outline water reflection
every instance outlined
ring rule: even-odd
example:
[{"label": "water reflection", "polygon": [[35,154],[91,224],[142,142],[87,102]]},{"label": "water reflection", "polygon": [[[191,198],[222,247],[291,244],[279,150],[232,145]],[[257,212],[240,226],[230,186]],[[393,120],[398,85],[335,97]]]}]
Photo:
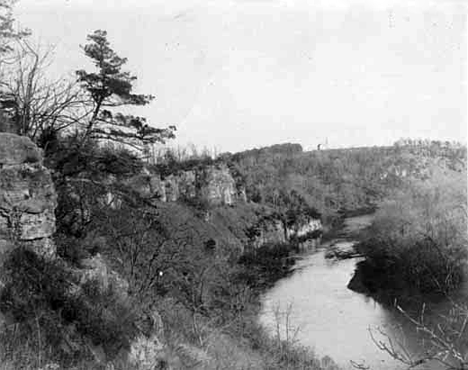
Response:
[{"label": "water reflection", "polygon": [[355,261],[347,260],[336,263],[332,263],[324,258],[324,252],[320,251],[303,259],[299,265],[297,271],[288,278],[281,281],[265,296],[261,320],[266,326],[271,328],[275,327],[275,310],[286,311],[290,304],[292,308],[291,321],[294,326],[300,328],[297,338],[301,344],[312,347],[321,355],[328,355],[341,365],[348,365],[350,360],[360,361],[365,359],[367,364],[372,365],[372,369],[396,369],[398,364],[380,353],[373,343],[367,329],[377,326],[385,326],[389,318],[388,312],[379,304],[370,298],[353,292],[346,288],[354,270]]},{"label": "water reflection", "polygon": [[[289,327],[288,335],[294,334],[299,343],[313,348],[321,356],[328,355],[345,368],[351,368],[350,361],[364,363],[374,370],[404,369],[404,366],[379,349],[372,340],[369,330],[373,333],[376,340],[386,339],[378,331],[388,334],[395,344],[399,342],[411,353],[416,354],[421,350],[419,339],[412,325],[394,309],[382,306],[371,298],[347,289],[347,285],[353,274],[358,259],[335,261],[325,259],[324,249],[303,257],[297,264],[294,273],[278,282],[263,298],[263,310],[259,320],[274,334],[279,330],[283,340],[286,336],[285,320],[280,321],[280,327],[277,326],[278,312],[288,312]],[[433,363],[417,369],[439,369]],[[362,227],[361,219],[354,223]]]}]

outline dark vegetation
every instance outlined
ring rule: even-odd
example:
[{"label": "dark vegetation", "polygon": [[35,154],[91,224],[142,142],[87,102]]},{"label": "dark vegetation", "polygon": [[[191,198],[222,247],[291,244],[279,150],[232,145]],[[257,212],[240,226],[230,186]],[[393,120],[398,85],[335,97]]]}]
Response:
[{"label": "dark vegetation", "polygon": [[[162,317],[164,353],[156,366],[182,368],[265,368],[269,369],[298,368],[334,368],[330,359],[322,364],[309,350],[298,347],[280,337],[270,338],[256,322],[259,306],[258,293],[288,271],[290,249],[288,245],[264,247],[240,259],[247,225],[261,212],[256,205],[246,205],[233,209],[213,209],[213,225],[202,220],[198,211],[206,210],[206,205],[148,203],[125,181],[141,174],[148,145],[171,138],[175,128],[158,129],[147,124],[144,118],[120,113],[120,107],[148,104],[152,96],[133,93],[134,76],[123,70],[126,60],[113,51],[103,30],[89,35],[83,50],[96,67],[94,71],[78,70],[76,81],[49,82],[44,77],[44,57],[23,38],[24,34],[2,33],[1,38],[13,45],[2,48],[1,57],[11,56],[13,69],[2,64],[2,93],[0,97],[1,129],[29,137],[44,150],[44,163],[52,172],[58,197],[56,245],[59,258],[52,260],[41,257],[26,249],[17,248],[2,265],[3,288],[0,298],[0,310],[6,318],[0,348],[1,364],[7,368],[38,368],[54,363],[60,368],[103,368],[110,360],[115,368],[132,368],[125,360],[132,343],[143,335],[151,335],[151,324],[147,330],[146,319],[156,311]],[[99,275],[85,279],[89,262],[104,263],[128,282],[128,288],[111,284],[106,287]],[[160,175],[200,165],[200,161],[179,163],[168,157],[166,164],[154,165]],[[1,27],[10,28],[12,2],[0,0],[1,9],[6,9],[5,17],[0,18]],[[282,211],[285,222],[291,222],[292,215],[285,207]],[[107,274],[102,263],[97,272]],[[26,86],[26,90],[18,90],[16,86]],[[212,162],[206,158],[202,165]],[[257,271],[257,280],[251,273]]]},{"label": "dark vegetation", "polygon": [[367,239],[357,246],[358,251],[367,257],[361,264],[358,273],[361,278],[351,282],[351,286],[359,290],[359,280],[363,281],[362,288],[367,289],[373,294],[391,289],[398,295],[414,296],[415,293],[438,296],[446,296],[457,290],[466,277],[466,265],[468,254],[466,192],[466,173],[436,171],[429,180],[422,181],[415,180],[395,193],[381,204],[374,221],[369,230]]},{"label": "dark vegetation", "polygon": [[58,362],[67,367],[77,364],[91,366],[94,360],[90,347],[103,345],[105,353],[114,356],[123,348],[128,348],[136,332],[134,322],[136,317],[130,300],[121,301],[111,288],[102,292],[93,281],[80,285],[76,277],[63,261],[58,260],[52,261],[40,257],[27,249],[17,248],[3,265],[4,286],[0,296],[0,310],[8,315],[9,319],[16,324],[6,326],[1,334],[2,346],[1,358],[3,363],[8,363],[15,368],[30,368],[40,364],[41,359],[33,355],[34,353],[44,356],[43,360]]},{"label": "dark vegetation", "polygon": [[[415,355],[409,354],[401,343],[395,346],[384,331],[379,333],[383,335],[383,340],[374,341],[378,348],[410,368],[418,368],[429,362],[441,369],[465,369],[467,365],[467,346],[466,324],[468,317],[468,311],[466,290],[468,258],[467,217],[467,183],[466,170],[462,173],[451,170],[442,171],[438,169],[426,181],[414,180],[382,202],[364,241],[355,247],[366,257],[358,266],[354,276],[349,284],[350,288],[369,295],[387,305],[395,307],[397,312],[412,324],[421,339],[423,351]],[[431,313],[431,305],[448,303],[444,311],[436,314]]]},{"label": "dark vegetation", "polygon": [[267,244],[259,248],[244,254],[240,257],[239,262],[242,268],[238,276],[238,278],[254,290],[262,291],[273,284],[279,279],[287,275],[294,263],[294,258],[291,253],[291,247],[280,244]]},{"label": "dark vegetation", "polygon": [[[451,289],[462,280],[466,243],[459,231],[467,228],[450,193],[444,196],[444,190],[408,185],[407,177],[423,182],[433,175],[433,165],[462,175],[466,161],[466,148],[435,142],[407,142],[385,148],[362,148],[304,152],[298,144],[281,145],[234,154],[224,154],[215,159],[205,153],[188,159],[169,153],[156,160],[150,157],[152,144],[173,138],[175,127],[154,128],[143,118],[119,112],[120,108],[149,104],[153,96],[133,93],[135,76],[123,69],[126,61],[112,50],[104,31],[93,32],[83,50],[96,68],[92,71],[77,70],[77,81],[51,81],[44,78],[45,57],[27,43],[24,32],[14,32],[10,13],[12,1],[0,0],[0,39],[0,129],[28,136],[44,150],[46,166],[52,171],[58,196],[56,244],[59,258],[52,262],[24,249],[17,249],[3,265],[0,311],[11,318],[12,323],[2,331],[0,353],[2,363],[11,368],[37,368],[51,362],[82,369],[101,368],[110,360],[118,368],[127,369],[130,365],[118,361],[144,329],[146,317],[156,310],[163,320],[165,354],[160,368],[176,362],[175,368],[238,369],[336,369],[331,359],[318,360],[314,354],[279,335],[270,338],[258,324],[259,293],[291,270],[293,245],[270,244],[254,250],[244,250],[249,238],[256,235],[258,224],[267,213],[288,227],[308,217],[321,217],[330,226],[339,224],[343,214],[381,207],[372,230],[378,240],[363,243],[360,247],[374,265],[422,290]],[[144,165],[163,176],[219,162],[227,163],[238,184],[245,188],[251,203],[230,208],[210,207],[195,200],[170,204],[144,199],[125,181],[141,175]],[[103,289],[98,281],[80,282],[84,261],[98,257],[128,282],[128,298],[117,285]],[[204,221],[201,216],[206,210],[213,214],[211,222]],[[400,204],[408,206],[401,214]]]},{"label": "dark vegetation", "polygon": [[[419,368],[430,362],[441,369],[465,369],[467,365],[467,345],[466,324],[468,316],[466,285],[468,275],[467,198],[466,163],[464,168],[448,165],[433,167],[431,172],[423,179],[410,179],[380,203],[373,222],[362,238],[362,242],[354,247],[366,258],[358,264],[354,275],[349,284],[349,288],[368,295],[388,306],[393,308],[413,325],[420,339],[423,350],[416,354],[410,354],[402,343],[395,345],[385,331],[380,331],[381,339],[372,338],[377,347],[409,368]],[[432,314],[430,306],[449,302],[443,313]],[[458,163],[461,154],[455,162],[452,158],[449,164]]]}]

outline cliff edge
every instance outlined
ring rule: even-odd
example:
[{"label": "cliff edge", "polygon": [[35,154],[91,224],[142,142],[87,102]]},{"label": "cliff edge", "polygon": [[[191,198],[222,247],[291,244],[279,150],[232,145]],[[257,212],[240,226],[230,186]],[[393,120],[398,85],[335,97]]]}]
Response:
[{"label": "cliff edge", "polygon": [[8,133],[0,133],[0,254],[3,255],[17,245],[28,246],[37,253],[41,255],[51,256],[55,255],[55,247],[51,237],[55,231],[55,218],[54,211],[57,205],[57,197],[50,172],[42,163],[42,152],[27,138]]}]

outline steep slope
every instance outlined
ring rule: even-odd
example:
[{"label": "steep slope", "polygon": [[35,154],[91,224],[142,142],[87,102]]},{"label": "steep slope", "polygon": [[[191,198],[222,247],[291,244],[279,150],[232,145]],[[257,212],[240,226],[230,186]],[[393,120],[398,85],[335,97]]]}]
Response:
[{"label": "steep slope", "polygon": [[[2,248],[0,310],[6,319],[0,330],[0,361],[11,368],[116,369],[280,369],[295,363],[294,368],[333,369],[332,365],[322,366],[312,353],[267,336],[256,322],[258,292],[249,285],[261,286],[258,281],[273,274],[283,275],[294,238],[310,237],[310,232],[320,231],[320,220],[311,216],[286,220],[277,210],[246,201],[227,167],[222,164],[200,169],[187,176],[187,172],[167,175],[173,196],[160,197],[157,188],[147,186],[157,175],[116,168],[114,159],[120,154],[97,148],[80,156],[63,153],[68,160],[66,171],[55,174],[57,182],[54,187],[49,170],[42,165],[42,153],[27,139],[8,134],[0,134],[0,244]],[[126,154],[122,154],[121,163],[136,163]],[[249,265],[241,263],[242,255],[249,255]],[[54,211],[58,203],[60,217],[55,220]],[[110,164],[113,171],[104,171]],[[55,234],[56,221],[60,226]]]},{"label": "steep slope", "polygon": [[248,198],[262,204],[273,205],[277,204],[281,192],[286,193],[294,191],[304,198],[307,203],[318,210],[323,216],[324,223],[329,224],[343,212],[371,209],[391,192],[405,184],[408,180],[428,178],[437,169],[459,172],[466,169],[467,157],[466,147],[459,144],[408,140],[389,147],[376,147],[320,150],[304,152],[298,147],[291,144],[278,145],[224,156],[223,160],[229,161],[231,169],[242,177]]}]

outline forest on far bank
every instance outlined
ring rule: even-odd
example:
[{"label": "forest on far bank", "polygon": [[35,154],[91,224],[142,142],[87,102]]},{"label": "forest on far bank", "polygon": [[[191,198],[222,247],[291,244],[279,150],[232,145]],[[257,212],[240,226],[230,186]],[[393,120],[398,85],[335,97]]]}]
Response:
[{"label": "forest on far bank", "polygon": [[[82,53],[89,63],[66,78],[48,75],[52,54],[30,42],[30,31],[15,28],[12,13],[15,1],[0,0],[0,134],[6,143],[17,143],[22,162],[0,166],[0,237],[8,242],[1,260],[0,311],[4,320],[0,334],[0,369],[96,369],[147,370],[162,369],[291,369],[337,370],[336,363],[293,341],[286,331],[270,337],[258,322],[262,293],[277,280],[289,274],[297,254],[297,241],[267,242],[255,249],[247,248],[248,238],[259,221],[295,221],[302,215],[323,220],[326,231],[335,231],[345,215],[377,211],[372,229],[380,248],[370,249],[366,243],[359,245],[366,258],[421,291],[452,291],[466,279],[466,145],[436,141],[402,140],[393,146],[305,151],[297,144],[280,144],[238,153],[223,153],[214,158],[206,152],[186,154],[166,148],[167,143],[176,136],[176,126],[160,126],[130,111],[154,102],[151,94],[136,92],[137,76],[127,69],[127,58],[115,51],[106,31],[100,29],[83,36]],[[219,163],[227,167],[237,187],[245,190],[247,202],[229,205],[214,205],[185,199],[167,203],[156,197],[149,200],[136,191],[132,181],[150,173],[162,177]],[[28,220],[46,220],[36,228],[49,238],[53,258],[43,255],[21,239],[21,229]],[[465,330],[447,331],[448,350],[455,356],[466,356],[453,342],[463,336]],[[468,323],[468,310],[462,308],[453,323]],[[155,145],[165,148],[158,156],[151,154]],[[103,201],[117,194],[119,205]],[[385,269],[405,260],[400,269]],[[44,223],[50,230],[40,230]]]}]

